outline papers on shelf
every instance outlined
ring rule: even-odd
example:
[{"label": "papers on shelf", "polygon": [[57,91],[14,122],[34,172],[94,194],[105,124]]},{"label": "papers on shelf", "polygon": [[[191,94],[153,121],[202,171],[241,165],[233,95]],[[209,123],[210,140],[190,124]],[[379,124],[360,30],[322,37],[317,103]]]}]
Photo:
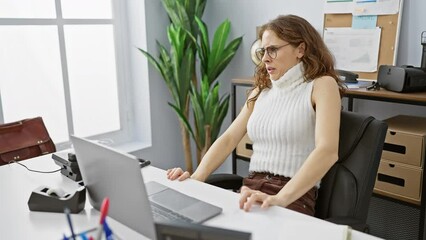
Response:
[{"label": "papers on shelf", "polygon": [[365,88],[372,85],[374,82],[374,80],[370,80],[364,79],[366,80],[358,80],[358,82],[356,83],[345,83],[345,84],[348,88],[349,89],[354,89]]}]

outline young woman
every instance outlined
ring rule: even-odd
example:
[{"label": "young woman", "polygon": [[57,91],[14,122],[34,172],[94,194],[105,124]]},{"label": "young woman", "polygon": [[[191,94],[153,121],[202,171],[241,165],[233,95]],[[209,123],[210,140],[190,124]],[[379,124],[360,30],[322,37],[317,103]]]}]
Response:
[{"label": "young woman", "polygon": [[197,180],[204,181],[216,169],[221,165],[247,132],[253,143],[253,152],[250,163],[250,175],[242,181],[244,185],[241,189],[240,208],[247,211],[257,202],[263,209],[273,204],[314,216],[316,195],[321,179],[338,159],[338,150],[342,86],[335,72],[333,58],[318,32],[303,18],[292,15],[285,15],[277,18],[262,26],[258,36],[261,40],[261,47],[255,52],[261,62],[256,68],[254,88],[241,112],[222,136],[217,139],[203,158],[202,162],[192,175],[178,167],[167,170],[167,178],[183,180],[190,177]]}]

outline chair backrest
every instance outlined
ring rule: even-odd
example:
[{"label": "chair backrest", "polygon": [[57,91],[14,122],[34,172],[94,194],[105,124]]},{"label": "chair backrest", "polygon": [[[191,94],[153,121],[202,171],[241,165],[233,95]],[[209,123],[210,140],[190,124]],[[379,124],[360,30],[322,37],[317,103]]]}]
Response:
[{"label": "chair backrest", "polygon": [[356,113],[342,111],[341,116],[339,147],[339,158],[336,163],[323,178],[321,184],[316,205],[316,212],[315,216],[324,219],[347,217],[355,219],[365,223],[367,217],[369,205],[381,156],[387,129],[387,124],[370,116],[363,115]]}]

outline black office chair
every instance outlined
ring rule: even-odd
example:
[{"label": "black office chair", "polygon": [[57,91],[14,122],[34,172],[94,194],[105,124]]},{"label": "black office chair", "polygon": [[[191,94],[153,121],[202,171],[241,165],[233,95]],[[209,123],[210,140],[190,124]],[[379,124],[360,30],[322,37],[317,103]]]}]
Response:
[{"label": "black office chair", "polygon": [[[316,217],[335,223],[348,225],[359,231],[368,232],[368,227],[366,223],[367,216],[370,200],[374,186],[387,129],[387,124],[370,116],[367,116],[351,112],[341,112],[341,118],[339,148],[339,159],[323,178],[321,184],[316,205]],[[227,189],[236,189],[238,184],[242,184],[242,177],[237,176],[230,174],[213,174],[205,182]]]}]

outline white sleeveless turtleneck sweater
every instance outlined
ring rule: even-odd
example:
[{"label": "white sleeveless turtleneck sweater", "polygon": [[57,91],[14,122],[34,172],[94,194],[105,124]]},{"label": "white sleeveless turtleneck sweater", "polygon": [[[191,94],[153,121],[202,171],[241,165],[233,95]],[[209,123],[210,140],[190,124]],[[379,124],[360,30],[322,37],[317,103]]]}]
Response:
[{"label": "white sleeveless turtleneck sweater", "polygon": [[247,127],[248,136],[253,141],[253,153],[251,157],[249,170],[257,172],[267,172],[288,177],[293,177],[315,147],[315,112],[312,106],[311,97],[313,85],[313,81],[308,82],[304,82],[303,75],[303,65],[301,62],[287,71],[280,79],[271,81],[272,85],[270,89],[264,89],[260,94],[257,99],[252,113],[249,119]]}]

